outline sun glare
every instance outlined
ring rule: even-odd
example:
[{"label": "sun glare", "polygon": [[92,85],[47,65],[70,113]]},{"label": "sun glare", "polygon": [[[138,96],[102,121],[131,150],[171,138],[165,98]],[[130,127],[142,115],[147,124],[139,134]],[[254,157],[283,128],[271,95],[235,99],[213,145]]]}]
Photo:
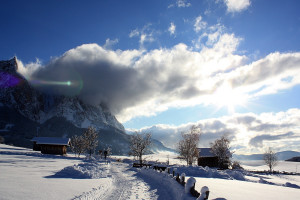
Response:
[{"label": "sun glare", "polygon": [[215,106],[216,105],[218,110],[224,107],[226,107],[227,108],[229,113],[235,113],[235,108],[238,106],[245,106],[247,102],[247,96],[240,91],[238,90],[234,90],[231,86],[227,85],[221,87],[213,94],[212,98],[212,102]]}]

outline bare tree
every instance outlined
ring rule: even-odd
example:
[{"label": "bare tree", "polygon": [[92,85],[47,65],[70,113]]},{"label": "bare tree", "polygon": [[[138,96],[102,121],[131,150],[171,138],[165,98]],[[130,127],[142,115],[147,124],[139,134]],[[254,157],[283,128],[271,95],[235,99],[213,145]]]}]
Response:
[{"label": "bare tree", "polygon": [[220,168],[228,168],[229,164],[230,165],[233,152],[231,151],[230,150],[230,141],[226,136],[222,136],[221,138],[216,140],[212,143],[210,144],[212,153],[214,153],[218,158],[218,163]]},{"label": "bare tree", "polygon": [[199,154],[197,147],[200,139],[200,129],[193,125],[187,133],[182,133],[182,138],[177,145],[177,149],[181,157],[182,156],[184,158],[187,163],[187,165],[192,165],[192,164],[196,157],[197,159]]},{"label": "bare tree", "polygon": [[147,153],[149,152],[149,150],[151,143],[151,134],[149,133],[139,133],[135,132],[131,137],[130,142],[130,150],[129,155],[135,156],[138,157],[140,164],[142,164],[142,156]]},{"label": "bare tree", "polygon": [[76,135],[71,138],[71,147],[72,151],[75,153],[75,157],[77,153],[78,157],[80,157],[80,154],[84,153],[86,149],[86,143],[83,137],[82,136],[78,136]]},{"label": "bare tree", "polygon": [[94,152],[98,144],[98,133],[97,133],[95,128],[91,126],[89,126],[85,132],[84,131],[83,137],[85,141],[86,145],[86,149],[87,149],[91,157],[92,152]]},{"label": "bare tree", "polygon": [[264,154],[263,157],[264,160],[266,165],[269,167],[269,171],[272,172],[275,165],[276,166],[278,162],[278,160],[276,154],[271,148],[268,148]]}]

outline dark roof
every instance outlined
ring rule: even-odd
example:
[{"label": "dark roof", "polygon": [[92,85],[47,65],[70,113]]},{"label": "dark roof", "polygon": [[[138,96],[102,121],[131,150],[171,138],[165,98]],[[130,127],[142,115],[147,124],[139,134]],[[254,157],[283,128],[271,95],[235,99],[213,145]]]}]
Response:
[{"label": "dark roof", "polygon": [[71,138],[67,138],[51,137],[35,137],[30,141],[36,142],[36,144],[42,144],[59,145],[69,145],[70,139]]},{"label": "dark roof", "polygon": [[211,152],[211,148],[198,148],[199,153],[199,157],[216,157],[216,155]]}]

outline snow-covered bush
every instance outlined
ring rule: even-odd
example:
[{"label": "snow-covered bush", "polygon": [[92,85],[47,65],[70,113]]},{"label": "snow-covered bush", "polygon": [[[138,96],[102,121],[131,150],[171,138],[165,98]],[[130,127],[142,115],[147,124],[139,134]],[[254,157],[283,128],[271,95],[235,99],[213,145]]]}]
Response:
[{"label": "snow-covered bush", "polygon": [[239,169],[237,170],[242,169],[244,168],[242,167],[240,162],[238,161],[233,161],[231,165],[232,169]]}]

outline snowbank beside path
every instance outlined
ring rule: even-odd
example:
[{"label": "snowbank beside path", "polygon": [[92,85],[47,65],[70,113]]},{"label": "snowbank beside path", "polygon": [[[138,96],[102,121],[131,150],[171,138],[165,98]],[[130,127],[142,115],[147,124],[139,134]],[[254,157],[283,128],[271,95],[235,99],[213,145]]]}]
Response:
[{"label": "snowbank beside path", "polygon": [[172,176],[164,172],[158,172],[152,169],[139,168],[137,169],[131,169],[136,171],[137,172],[136,176],[141,178],[149,184],[151,190],[156,190],[158,195],[158,200],[188,200],[195,200],[195,197],[193,197],[189,194],[185,193],[185,188],[177,182],[176,181]]},{"label": "snowbank beside path", "polygon": [[299,199],[300,194],[300,190],[298,189],[273,185],[257,183],[255,182],[241,181],[221,179],[209,178],[195,178],[197,182],[196,183],[196,190],[199,191],[204,185],[209,187],[210,192],[209,199],[215,199],[226,200],[224,199],[233,200],[261,200],[259,199],[267,200],[286,199],[291,200],[295,200]]},{"label": "snowbank beside path", "polygon": [[291,180],[287,181],[285,180],[281,177],[277,177],[276,175],[270,176],[266,174],[266,175],[261,174],[261,175],[254,174],[243,170],[219,170],[207,167],[193,166],[179,166],[175,167],[172,167],[171,170],[174,170],[177,175],[177,173],[179,174],[184,173],[188,176],[207,178],[215,178],[220,179],[235,180],[251,182],[265,184],[280,186],[293,188],[300,189],[299,182],[297,181]]},{"label": "snowbank beside path", "polygon": [[178,173],[180,174],[185,173],[187,177],[188,176],[199,177],[212,178],[216,178],[234,180],[240,180],[244,181],[246,180],[245,176],[245,172],[240,170],[225,170],[219,171],[219,170],[207,167],[195,166],[173,166],[170,168],[172,172],[174,170],[176,174]]}]

